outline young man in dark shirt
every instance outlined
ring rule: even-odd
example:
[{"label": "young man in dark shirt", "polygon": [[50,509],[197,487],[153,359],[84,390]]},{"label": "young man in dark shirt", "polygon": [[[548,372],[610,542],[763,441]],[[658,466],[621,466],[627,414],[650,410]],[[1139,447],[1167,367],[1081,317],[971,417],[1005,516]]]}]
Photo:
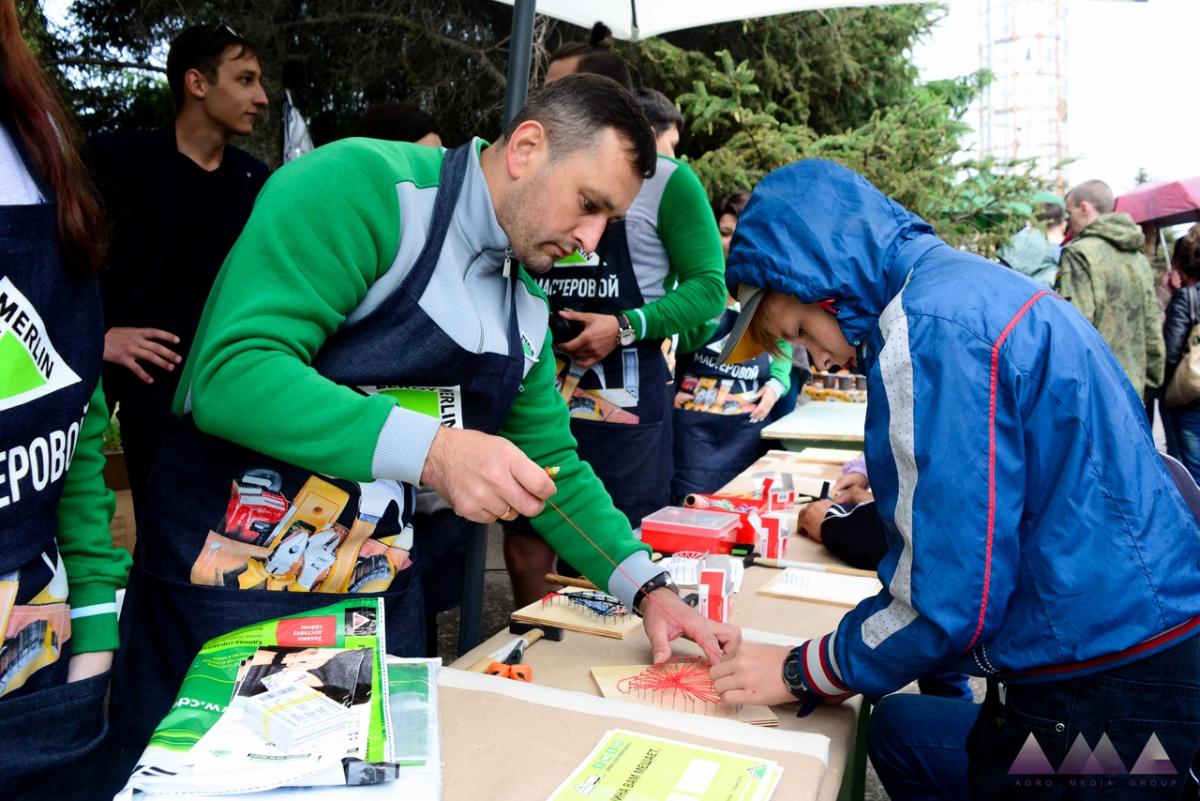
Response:
[{"label": "young man in dark shirt", "polygon": [[91,165],[114,227],[111,256],[101,281],[106,326],[104,382],[110,405],[119,403],[118,414],[135,507],[142,501],[142,490],[165,433],[182,360],[186,356],[216,274],[245,223],[269,171],[264,163],[228,143],[233,135],[249,135],[268,103],[254,46],[224,24],[190,26],[172,41],[166,71],[178,113],[172,126],[153,132],[125,132],[96,136],[90,143]]}]

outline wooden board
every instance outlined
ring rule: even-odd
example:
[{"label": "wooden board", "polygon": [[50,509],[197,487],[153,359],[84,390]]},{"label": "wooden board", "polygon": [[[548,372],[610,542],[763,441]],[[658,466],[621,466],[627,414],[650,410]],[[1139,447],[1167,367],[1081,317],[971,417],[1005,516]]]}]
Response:
[{"label": "wooden board", "polygon": [[604,698],[624,700],[672,710],[734,720],[756,726],[777,727],[780,721],[768,706],[757,705],[729,706],[730,705],[698,702],[693,704],[670,693],[643,696],[635,692],[630,693],[622,692],[618,686],[624,679],[641,673],[651,667],[650,665],[633,665],[629,666],[604,666],[592,667],[590,672]]},{"label": "wooden board", "polygon": [[[538,600],[512,613],[511,619],[518,622],[536,625],[545,625],[562,629],[617,639],[622,639],[631,632],[639,630],[642,626],[641,620],[633,615],[625,616],[618,621],[606,622],[596,616],[561,603],[543,605],[543,600]],[[568,594],[587,591],[575,588],[563,588],[560,592]]]},{"label": "wooden board", "polygon": [[877,595],[883,586],[877,579],[795,568],[787,568],[757,591],[762,594],[774,597],[808,601],[852,608],[864,599]]},{"label": "wooden board", "polygon": [[841,466],[862,455],[862,450],[812,447],[808,447],[798,452],[799,458],[811,462],[833,464]]}]

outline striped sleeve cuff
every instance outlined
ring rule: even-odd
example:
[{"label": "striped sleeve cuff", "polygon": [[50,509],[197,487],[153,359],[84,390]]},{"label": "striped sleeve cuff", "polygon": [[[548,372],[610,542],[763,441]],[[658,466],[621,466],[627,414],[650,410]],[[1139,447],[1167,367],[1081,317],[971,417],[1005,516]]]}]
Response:
[{"label": "striped sleeve cuff", "polygon": [[440,424],[437,419],[406,409],[397,407],[392,409],[380,432],[372,462],[372,476],[377,479],[390,479],[418,486],[424,463]]},{"label": "striped sleeve cuff", "polygon": [[631,310],[626,313],[636,333],[636,339],[640,340],[646,338],[647,322],[644,312],[641,308]]},{"label": "striped sleeve cuff", "polygon": [[827,698],[844,696],[852,692],[842,680],[833,649],[835,634],[831,633],[818,640],[809,640],[798,646],[805,683],[812,692]]},{"label": "striped sleeve cuff", "polygon": [[776,398],[782,397],[785,392],[783,384],[781,381],[775,378],[770,378],[765,382],[765,386],[769,387],[774,391]]}]

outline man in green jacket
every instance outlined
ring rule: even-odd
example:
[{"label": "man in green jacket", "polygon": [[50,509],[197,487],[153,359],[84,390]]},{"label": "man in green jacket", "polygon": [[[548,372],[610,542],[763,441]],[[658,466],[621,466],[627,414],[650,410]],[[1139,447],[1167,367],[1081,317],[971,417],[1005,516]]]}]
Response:
[{"label": "man in green jacket", "polygon": [[572,250],[593,250],[609,220],[624,214],[655,165],[653,138],[632,97],[610,79],[579,75],[536,94],[494,145],[477,139],[449,152],[407,143],[352,138],[331,144],[284,166],[267,184],[214,285],[184,371],[174,408],[179,417],[148,482],[149,501],[140,513],[138,558],[121,622],[123,642],[112,698],[116,742],[135,755],[168,707],[192,658],[203,641],[244,624],[327,605],[347,593],[378,593],[385,600],[387,652],[412,657],[424,652],[422,581],[412,579],[421,550],[413,547],[411,522],[417,484],[432,488],[460,515],[480,523],[526,515],[550,543],[597,584],[642,616],[656,662],[669,658],[671,638],[687,635],[715,662],[738,644],[735,629],[711,625],[686,605],[574,448],[566,407],[556,390],[546,300],[524,268],[541,273]]},{"label": "man in green jacket", "polygon": [[1165,355],[1159,307],[1155,298],[1151,268],[1142,252],[1144,234],[1126,213],[1113,213],[1114,201],[1112,190],[1101,180],[1089,180],[1072,189],[1066,199],[1068,225],[1075,237],[1064,246],[1058,280],[1058,291],[1094,325],[1109,345],[1140,397],[1157,389],[1163,382]]}]

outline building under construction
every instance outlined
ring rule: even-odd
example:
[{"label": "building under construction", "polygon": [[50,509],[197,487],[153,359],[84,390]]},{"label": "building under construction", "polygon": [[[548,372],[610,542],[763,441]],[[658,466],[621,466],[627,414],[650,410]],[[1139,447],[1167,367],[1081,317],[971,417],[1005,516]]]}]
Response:
[{"label": "building under construction", "polygon": [[1068,154],[1067,118],[1067,0],[981,0],[980,64],[995,76],[981,97],[978,129],[981,155],[991,155],[999,160],[1037,158],[1039,172],[1055,175],[1059,184],[1064,183],[1064,176],[1057,166]]}]

